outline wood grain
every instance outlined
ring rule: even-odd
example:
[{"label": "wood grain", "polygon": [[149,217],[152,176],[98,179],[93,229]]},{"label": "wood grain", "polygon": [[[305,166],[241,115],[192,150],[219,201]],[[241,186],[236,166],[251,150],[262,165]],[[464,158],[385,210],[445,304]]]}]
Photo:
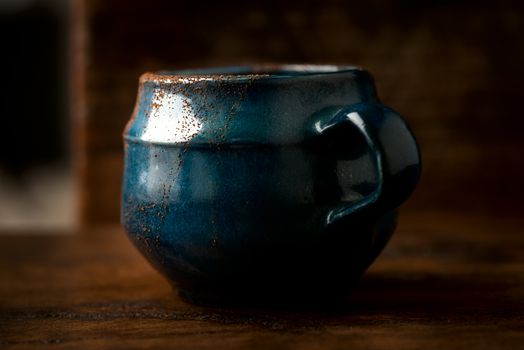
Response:
[{"label": "wood grain", "polygon": [[191,306],[181,301],[162,278],[152,269],[130,244],[118,227],[86,231],[76,234],[0,235],[0,347],[7,349],[37,348],[42,349],[83,348],[121,349],[134,348],[265,349],[346,349],[350,348],[401,349],[516,349],[521,347],[524,337],[524,244],[522,238],[522,220],[487,216],[468,216],[438,212],[420,212],[403,216],[398,230],[391,243],[365,276],[346,307],[328,311],[213,309]]}]

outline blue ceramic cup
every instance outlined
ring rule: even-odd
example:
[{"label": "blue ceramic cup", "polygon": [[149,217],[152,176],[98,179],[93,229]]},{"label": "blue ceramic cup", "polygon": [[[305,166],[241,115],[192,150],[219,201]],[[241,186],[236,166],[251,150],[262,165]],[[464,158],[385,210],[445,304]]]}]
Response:
[{"label": "blue ceramic cup", "polygon": [[125,163],[122,198],[122,223],[131,240],[144,255],[178,290],[181,295],[192,302],[210,304],[246,301],[255,303],[333,300],[344,295],[382,250],[395,228],[397,207],[412,193],[420,174],[420,155],[415,139],[405,121],[395,112],[379,103],[371,74],[355,67],[314,65],[237,67],[186,71],[147,73],[141,77],[136,107],[125,131]]}]

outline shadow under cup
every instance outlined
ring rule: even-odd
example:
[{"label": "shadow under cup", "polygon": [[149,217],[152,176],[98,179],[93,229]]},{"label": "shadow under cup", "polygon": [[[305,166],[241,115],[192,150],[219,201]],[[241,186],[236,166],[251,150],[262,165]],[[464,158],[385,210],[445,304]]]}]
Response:
[{"label": "shadow under cup", "polygon": [[[131,240],[153,265],[190,301],[203,304],[297,302],[317,303],[342,297],[380,252],[393,232],[396,220],[396,207],[409,195],[418,177],[420,163],[416,144],[404,122],[385,124],[386,119],[401,118],[378,103],[370,73],[350,67],[314,66],[286,66],[279,70],[272,66],[269,73],[260,73],[260,68],[227,68],[219,73],[209,70],[142,75],[135,111],[125,131],[126,149],[122,201],[122,222]],[[389,132],[407,140],[388,147]],[[391,157],[387,152],[401,155]]]}]

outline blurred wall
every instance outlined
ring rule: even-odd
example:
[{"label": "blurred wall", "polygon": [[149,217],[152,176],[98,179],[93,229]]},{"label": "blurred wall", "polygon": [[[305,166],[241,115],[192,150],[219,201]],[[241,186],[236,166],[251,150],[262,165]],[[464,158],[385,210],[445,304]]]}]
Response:
[{"label": "blurred wall", "polygon": [[2,70],[1,97],[0,152],[0,229],[46,229],[65,228],[73,224],[74,220],[72,184],[69,160],[70,150],[68,101],[68,53],[69,5],[67,0],[0,0],[0,27],[2,49],[0,59]]},{"label": "blurred wall", "polygon": [[316,62],[349,63],[363,66],[374,73],[381,98],[385,103],[404,114],[418,137],[423,152],[424,170],[419,188],[406,206],[406,210],[446,210],[481,213],[520,214],[523,208],[519,200],[524,193],[520,182],[524,175],[520,153],[523,149],[521,106],[524,95],[522,85],[524,54],[524,7],[517,1],[385,1],[381,0],[363,1],[266,1],[262,2],[180,1],[78,0],[73,2],[73,66],[75,150],[76,170],[79,176],[81,215],[84,223],[116,222],[118,218],[122,152],[121,133],[133,107],[138,77],[144,71],[172,68],[256,62]]}]

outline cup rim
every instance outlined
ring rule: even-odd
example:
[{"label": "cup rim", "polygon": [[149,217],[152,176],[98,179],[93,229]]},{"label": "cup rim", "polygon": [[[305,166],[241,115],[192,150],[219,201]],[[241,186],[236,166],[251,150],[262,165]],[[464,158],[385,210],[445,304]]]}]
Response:
[{"label": "cup rim", "polygon": [[216,81],[241,82],[259,80],[277,80],[294,79],[304,77],[321,77],[338,74],[351,73],[358,71],[365,71],[361,67],[353,65],[323,64],[295,64],[291,63],[285,64],[272,64],[259,64],[195,68],[179,70],[162,70],[143,73],[140,77],[140,83],[152,83],[161,84],[182,83],[189,84],[204,81]]}]

